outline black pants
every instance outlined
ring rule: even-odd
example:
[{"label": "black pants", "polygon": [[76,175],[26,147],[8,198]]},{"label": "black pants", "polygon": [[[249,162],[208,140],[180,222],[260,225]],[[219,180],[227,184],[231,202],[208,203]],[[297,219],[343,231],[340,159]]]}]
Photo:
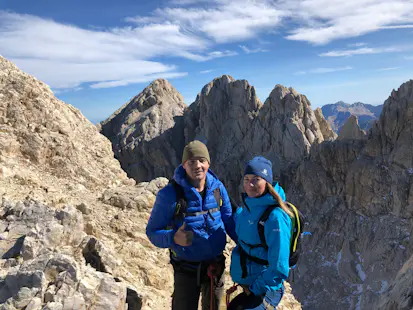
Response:
[{"label": "black pants", "polygon": [[219,272],[216,276],[213,285],[213,298],[214,306],[212,309],[210,304],[211,296],[211,282],[208,276],[208,270],[209,262],[203,262],[197,267],[189,266],[182,264],[172,263],[174,270],[174,291],[172,297],[172,310],[197,310],[198,308],[200,292],[202,295],[202,310],[218,310],[220,302],[224,292],[224,280],[225,258],[222,254],[216,261],[220,268]]}]

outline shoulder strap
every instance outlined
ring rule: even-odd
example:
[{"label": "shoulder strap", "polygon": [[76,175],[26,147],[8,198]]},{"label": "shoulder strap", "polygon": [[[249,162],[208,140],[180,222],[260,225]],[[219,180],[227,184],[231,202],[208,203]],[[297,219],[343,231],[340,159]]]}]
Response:
[{"label": "shoulder strap", "polygon": [[177,183],[173,178],[170,182],[174,188],[176,195],[176,203],[175,212],[173,218],[174,219],[181,218],[179,217],[184,217],[187,210],[187,203],[183,187]]},{"label": "shoulder strap", "polygon": [[267,208],[263,213],[260,218],[258,222],[258,231],[261,242],[261,246],[266,250],[268,250],[268,246],[266,242],[265,235],[265,222],[268,220],[269,216],[273,210],[277,207],[277,205],[273,205],[268,207]]},{"label": "shoulder strap", "polygon": [[217,188],[213,191],[214,197],[217,203],[218,208],[220,208],[221,207],[223,203],[219,187]]},{"label": "shoulder strap", "polygon": [[287,205],[293,213],[294,215],[294,219],[292,219],[293,223],[292,227],[293,231],[292,230],[291,250],[293,252],[295,252],[297,248],[297,244],[300,236],[302,232],[302,227],[304,223],[301,223],[302,217],[300,213],[296,207],[291,203],[287,201]]},{"label": "shoulder strap", "polygon": [[246,203],[245,198],[246,197],[245,194],[242,194],[241,197],[243,206],[245,206],[248,211],[249,212],[250,212],[250,208],[249,207]]}]

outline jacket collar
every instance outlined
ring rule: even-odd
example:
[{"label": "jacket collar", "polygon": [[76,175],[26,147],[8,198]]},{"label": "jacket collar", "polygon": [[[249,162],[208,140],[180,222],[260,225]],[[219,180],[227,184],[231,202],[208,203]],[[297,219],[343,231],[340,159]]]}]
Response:
[{"label": "jacket collar", "polygon": [[[246,193],[242,193],[242,200],[244,204],[250,212],[250,208],[259,207],[267,207],[271,205],[278,204],[276,200],[272,195],[268,193],[262,196],[254,198],[248,197]],[[273,185],[275,189],[278,185],[278,182],[274,182]]]},{"label": "jacket collar", "polygon": [[[174,176],[175,181],[180,185],[185,188],[190,188],[194,186],[189,182],[189,181],[186,175],[186,172],[182,165],[181,165],[175,169]],[[209,189],[214,189],[218,187],[218,180],[217,176],[213,173],[211,169],[208,169],[208,171],[206,175],[206,188]]]},{"label": "jacket collar", "polygon": [[277,202],[274,198],[273,196],[268,193],[262,196],[255,198],[248,197],[244,192],[243,194],[243,201],[250,210],[250,208],[259,207],[267,207],[271,205],[277,204]]}]

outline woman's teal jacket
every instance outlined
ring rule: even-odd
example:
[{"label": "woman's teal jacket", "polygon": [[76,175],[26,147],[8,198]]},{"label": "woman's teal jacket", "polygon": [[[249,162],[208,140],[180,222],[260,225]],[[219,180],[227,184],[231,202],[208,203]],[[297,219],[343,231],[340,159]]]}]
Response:
[{"label": "woman's teal jacket", "polygon": [[[244,207],[238,209],[234,216],[236,224],[236,232],[238,236],[238,244],[232,253],[230,274],[234,282],[241,284],[248,285],[251,292],[257,295],[265,294],[268,291],[273,291],[281,288],[284,280],[288,277],[289,269],[289,264],[290,244],[292,225],[291,219],[288,214],[280,208],[275,208],[269,217],[265,224],[264,229],[265,238],[268,245],[268,251],[261,247],[252,248],[246,244],[255,245],[261,243],[258,231],[258,222],[263,212],[268,206],[276,204],[276,200],[269,194],[256,198],[250,198],[245,195],[245,203],[249,208]],[[247,266],[248,276],[242,279],[242,270],[240,262],[240,246],[250,255],[268,261],[270,266],[261,265],[247,259]],[[277,183],[273,186],[279,195],[285,202],[285,193],[281,186]]]}]

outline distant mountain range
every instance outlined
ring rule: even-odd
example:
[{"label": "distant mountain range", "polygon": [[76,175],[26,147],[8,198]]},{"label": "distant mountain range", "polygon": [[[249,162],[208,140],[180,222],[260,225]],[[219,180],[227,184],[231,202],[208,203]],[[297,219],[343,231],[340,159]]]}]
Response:
[{"label": "distant mountain range", "polygon": [[336,102],[338,103],[324,105],[321,109],[323,114],[325,118],[328,122],[333,130],[338,133],[341,128],[345,123],[350,116],[350,115],[354,115],[358,117],[359,125],[361,129],[367,131],[371,127],[375,120],[379,118],[383,107],[383,105],[374,106],[369,104],[358,102],[351,104],[346,103],[342,101]]}]

